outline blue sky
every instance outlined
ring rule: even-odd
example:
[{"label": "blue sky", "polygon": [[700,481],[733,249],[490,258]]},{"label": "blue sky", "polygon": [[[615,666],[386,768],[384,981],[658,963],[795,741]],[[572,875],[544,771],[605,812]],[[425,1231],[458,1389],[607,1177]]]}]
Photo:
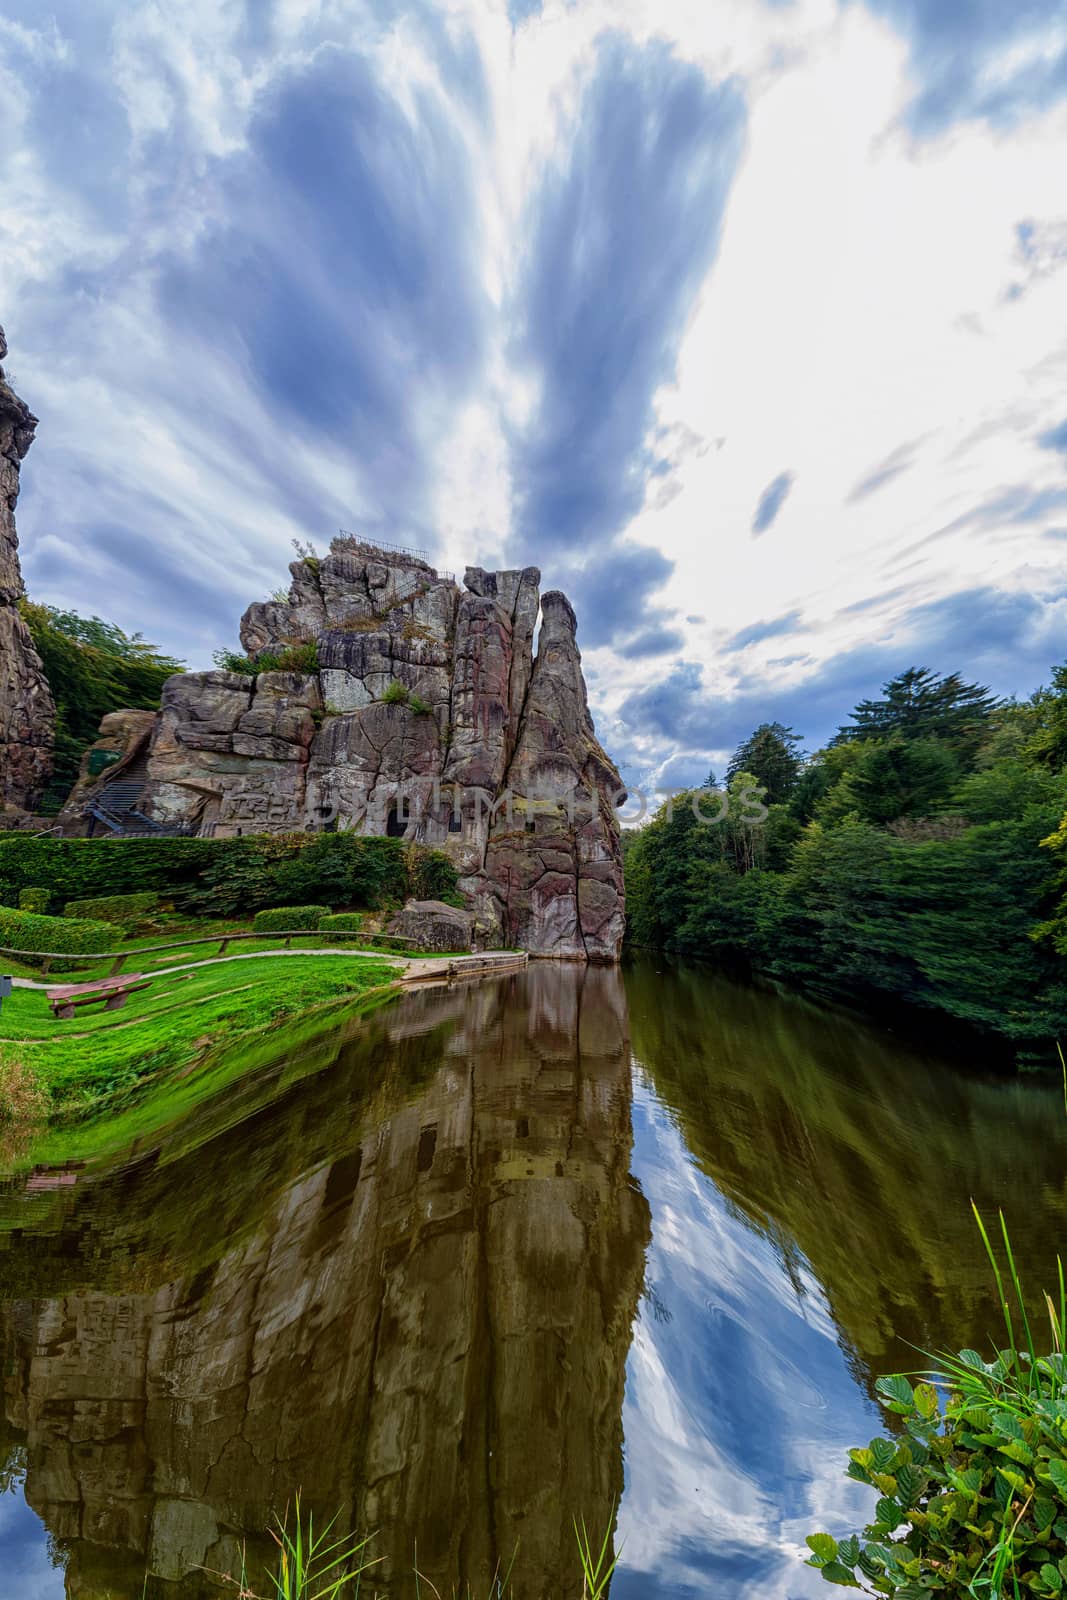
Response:
[{"label": "blue sky", "polygon": [[1046,0],[449,0],[413,5],[347,0],[7,0],[0,21],[0,310],[17,387],[41,419],[18,514],[31,593],[139,629],[197,667],[234,638],[242,608],[284,582],[293,537],[324,547],[339,526],[428,548],[444,568],[533,562],[574,600],[598,728],[631,783],[701,779],[761,719],[791,721],[812,747],[886,676],[912,662],[969,673],[1005,693],[1028,693],[1067,652],[1067,19]]}]

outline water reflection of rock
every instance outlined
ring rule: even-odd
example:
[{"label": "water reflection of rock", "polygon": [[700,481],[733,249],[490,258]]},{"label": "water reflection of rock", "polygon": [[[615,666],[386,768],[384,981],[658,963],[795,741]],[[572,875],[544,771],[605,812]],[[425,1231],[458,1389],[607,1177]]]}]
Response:
[{"label": "water reflection of rock", "polygon": [[[7,1353],[6,1408],[28,1445],[27,1497],[68,1552],[70,1596],[139,1595],[144,1567],[178,1584],[158,1591],[190,1596],[214,1589],[194,1568],[235,1566],[241,1538],[257,1557],[269,1517],[300,1487],[308,1503],[377,1532],[376,1588],[406,1594],[417,1539],[419,1567],[441,1588],[486,1588],[495,1565],[517,1550],[515,1593],[553,1597],[578,1593],[570,1518],[578,1511],[601,1528],[622,1491],[621,1406],[625,1366],[648,1232],[647,1206],[629,1175],[631,1135],[628,1025],[621,982],[615,971],[538,965],[523,977],[446,994],[414,995],[377,1023],[396,1061],[418,1039],[421,1089],[390,1104],[389,1074],[369,1110],[349,1107],[346,1139],[273,1196],[253,1230],[180,1278],[132,1293],[93,1293],[96,1281],[114,1285],[108,1257],[125,1249],[114,1205],[95,1206],[90,1189],[67,1220],[63,1237],[79,1237],[82,1287],[59,1298],[16,1302],[0,1312]],[[223,1192],[242,1148],[235,1130],[187,1164],[187,1181]],[[126,1180],[122,1200],[129,1217],[138,1215],[137,1184]],[[317,1081],[347,1093],[343,1062]],[[287,1118],[292,1139],[309,1126],[295,1100]],[[130,1270],[143,1277],[147,1240]]]}]

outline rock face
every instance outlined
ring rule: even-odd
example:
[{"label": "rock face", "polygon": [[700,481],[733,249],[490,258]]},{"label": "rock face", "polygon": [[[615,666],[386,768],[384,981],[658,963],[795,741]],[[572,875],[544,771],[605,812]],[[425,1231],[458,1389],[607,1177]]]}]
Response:
[{"label": "rock face", "polygon": [[[141,810],[158,822],[213,835],[326,828],[401,836],[445,849],[454,857],[483,943],[519,945],[539,954],[600,961],[617,960],[623,932],[622,861],[615,805],[621,790],[619,775],[597,741],[588,708],[573,611],[562,593],[540,594],[538,569],[491,572],[468,567],[463,587],[417,558],[342,537],[325,558],[294,561],[288,602],[253,603],[241,623],[242,644],[269,669],[252,676],[220,671],[176,676],[166,686]],[[273,671],[280,658],[307,669]],[[532,645],[539,613],[541,628],[536,656]]]},{"label": "rock face", "polygon": [[77,779],[56,822],[64,831],[79,831],[85,804],[103,788],[103,776],[114,781],[126,774],[135,761],[146,756],[150,742],[156,730],[157,714],[149,710],[123,709],[105,715],[100,722],[98,738],[83,754]]},{"label": "rock face", "polygon": [[147,1570],[149,1595],[198,1600],[220,1593],[200,1569],[235,1572],[246,1549],[252,1590],[265,1595],[270,1522],[301,1490],[306,1510],[374,1534],[369,1592],[413,1596],[412,1558],[441,1594],[488,1594],[519,1546],[509,1589],[515,1600],[567,1599],[582,1592],[571,1519],[581,1514],[599,1542],[621,1497],[623,1384],[649,1235],[649,1208],[631,1176],[631,1067],[625,999],[618,972],[538,963],[511,982],[416,994],[361,1027],[330,1066],[241,1121],[204,1119],[168,1160],[142,1151],[129,1169],[70,1187],[62,1235],[45,1213],[41,1230],[18,1233],[5,1260],[5,1295],[0,1301],[0,1461],[5,1412],[26,1452],[26,1497],[66,1553],[64,1592],[73,1600],[140,1595]]},{"label": "rock face", "polygon": [[[32,442],[37,420],[9,386],[0,365],[0,812],[32,810],[52,770],[55,710],[39,657],[16,605],[24,593],[18,558],[14,513],[19,491],[20,464]],[[7,355],[6,339],[0,327],[0,363]]]},{"label": "rock face", "polygon": [[388,923],[386,932],[413,941],[413,948],[425,951],[448,952],[470,950],[472,945],[474,917],[469,913],[439,901],[417,901],[411,900]]}]

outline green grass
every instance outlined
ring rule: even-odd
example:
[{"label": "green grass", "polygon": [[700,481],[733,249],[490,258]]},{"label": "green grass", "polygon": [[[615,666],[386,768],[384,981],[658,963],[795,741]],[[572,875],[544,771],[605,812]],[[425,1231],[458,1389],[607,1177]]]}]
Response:
[{"label": "green grass", "polygon": [[102,1102],[161,1074],[201,1067],[225,1050],[325,1006],[350,1001],[393,981],[397,968],[388,958],[341,956],[302,961],[298,958],[231,961],[182,973],[161,973],[149,989],[131,996],[123,1010],[86,1009],[72,1020],[55,1021],[42,992],[16,989],[0,1012],[0,1048],[29,1067],[51,1096],[54,1114],[83,1115],[102,1108]]}]

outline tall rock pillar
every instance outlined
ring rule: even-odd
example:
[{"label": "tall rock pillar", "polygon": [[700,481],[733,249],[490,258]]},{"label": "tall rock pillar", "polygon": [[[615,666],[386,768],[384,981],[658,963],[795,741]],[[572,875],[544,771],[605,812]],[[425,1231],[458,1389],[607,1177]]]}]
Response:
[{"label": "tall rock pillar", "polygon": [[[18,558],[14,511],[19,491],[20,464],[32,441],[37,420],[6,382],[0,365],[0,812],[33,810],[52,769],[55,709],[41,662],[16,605],[24,592]],[[0,362],[7,356],[7,343],[0,327]]]}]

